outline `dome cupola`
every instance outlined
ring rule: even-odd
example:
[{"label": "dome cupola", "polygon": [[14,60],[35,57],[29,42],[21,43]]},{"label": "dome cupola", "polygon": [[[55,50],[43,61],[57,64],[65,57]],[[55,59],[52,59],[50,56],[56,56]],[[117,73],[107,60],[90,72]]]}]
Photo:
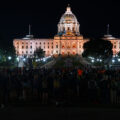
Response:
[{"label": "dome cupola", "polygon": [[79,25],[80,26],[78,21],[77,20],[76,16],[72,13],[71,8],[69,5],[68,6],[65,13],[63,14],[58,25],[58,35],[62,35],[67,33],[67,31],[68,31],[75,34],[76,35],[80,35],[79,29]]}]

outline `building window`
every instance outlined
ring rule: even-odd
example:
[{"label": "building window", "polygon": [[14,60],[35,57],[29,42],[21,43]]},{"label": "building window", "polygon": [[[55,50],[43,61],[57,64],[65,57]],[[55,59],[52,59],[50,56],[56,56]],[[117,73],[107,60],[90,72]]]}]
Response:
[{"label": "building window", "polygon": [[53,50],[53,45],[52,48]]},{"label": "building window", "polygon": [[49,46],[48,47],[49,49]]},{"label": "building window", "polygon": [[24,44],[24,42],[21,43]]},{"label": "building window", "polygon": [[32,54],[32,51],[29,52]]},{"label": "building window", "polygon": [[41,41],[40,44],[41,46]]},{"label": "building window", "polygon": [[49,42],[48,43],[49,45]]},{"label": "building window", "polygon": [[28,44],[28,42],[25,43]]},{"label": "building window", "polygon": [[52,43],[53,45],[53,42]]},{"label": "building window", "polygon": [[58,45],[56,45],[56,48],[58,48]]},{"label": "building window", "polygon": [[32,46],[29,47],[32,49]]},{"label": "building window", "polygon": [[75,28],[73,26],[73,32],[75,32]]},{"label": "building window", "polygon": [[73,44],[73,48],[76,48],[75,44],[74,46]]},{"label": "building window", "polygon": [[22,46],[22,49],[24,49],[24,46]]},{"label": "building window", "polygon": [[55,52],[58,54],[58,51]]},{"label": "building window", "polygon": [[45,46],[44,47],[45,49]]},{"label": "building window", "polygon": [[45,42],[44,43],[45,45]]},{"label": "building window", "polygon": [[28,49],[28,46],[26,46],[26,49]]},{"label": "building window", "polygon": [[19,46],[16,47],[19,48]]},{"label": "building window", "polygon": [[26,54],[28,54],[28,51],[26,51]]},{"label": "building window", "polygon": [[16,43],[19,44],[19,42]]},{"label": "building window", "polygon": [[67,46],[67,48],[70,48],[70,46]]},{"label": "building window", "polygon": [[114,45],[114,48],[116,48],[116,45]]},{"label": "building window", "polygon": [[22,51],[22,54],[24,54],[24,51]]},{"label": "building window", "polygon": [[75,52],[73,50],[73,55],[75,55]]}]

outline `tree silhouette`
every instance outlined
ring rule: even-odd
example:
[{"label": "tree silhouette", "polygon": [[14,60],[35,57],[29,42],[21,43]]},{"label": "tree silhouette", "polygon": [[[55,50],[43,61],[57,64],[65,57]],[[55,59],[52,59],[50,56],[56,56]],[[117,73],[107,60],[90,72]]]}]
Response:
[{"label": "tree silhouette", "polygon": [[45,56],[45,51],[42,50],[44,49],[38,48],[34,51],[34,57],[37,58],[41,58]]},{"label": "tree silhouette", "polygon": [[107,40],[99,39],[97,39],[93,40],[93,39],[89,41],[84,44],[83,49],[84,47],[84,51],[82,55],[84,57],[86,57],[91,56],[95,58],[100,58],[104,60],[106,60],[112,57],[113,53],[112,48],[113,46],[111,42]]}]

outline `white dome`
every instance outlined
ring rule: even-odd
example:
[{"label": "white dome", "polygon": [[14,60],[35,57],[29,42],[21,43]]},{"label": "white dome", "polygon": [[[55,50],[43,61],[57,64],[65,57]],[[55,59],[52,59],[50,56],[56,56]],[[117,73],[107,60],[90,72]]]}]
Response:
[{"label": "white dome", "polygon": [[117,39],[111,35],[104,35],[104,39],[108,40]]},{"label": "white dome", "polygon": [[66,23],[72,23],[70,22],[78,24],[76,23],[78,23],[77,20],[76,16],[73,14],[70,7],[67,7],[67,11],[66,11],[64,15],[63,13],[63,16],[61,18],[59,23],[63,23],[61,24]]},{"label": "white dome", "polygon": [[68,6],[66,11],[62,16],[58,25],[58,34],[64,34],[68,31],[67,30],[71,31],[71,32],[76,34],[77,35],[81,34],[80,33],[79,30],[79,26],[80,26],[78,21],[77,20],[76,16],[72,13],[71,8]]}]

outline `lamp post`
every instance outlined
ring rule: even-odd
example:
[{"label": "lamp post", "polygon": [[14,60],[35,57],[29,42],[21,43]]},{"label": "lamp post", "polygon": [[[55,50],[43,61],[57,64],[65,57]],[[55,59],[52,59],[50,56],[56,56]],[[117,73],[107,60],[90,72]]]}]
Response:
[{"label": "lamp post", "polygon": [[11,60],[13,58],[10,56],[9,55],[8,60]]}]

